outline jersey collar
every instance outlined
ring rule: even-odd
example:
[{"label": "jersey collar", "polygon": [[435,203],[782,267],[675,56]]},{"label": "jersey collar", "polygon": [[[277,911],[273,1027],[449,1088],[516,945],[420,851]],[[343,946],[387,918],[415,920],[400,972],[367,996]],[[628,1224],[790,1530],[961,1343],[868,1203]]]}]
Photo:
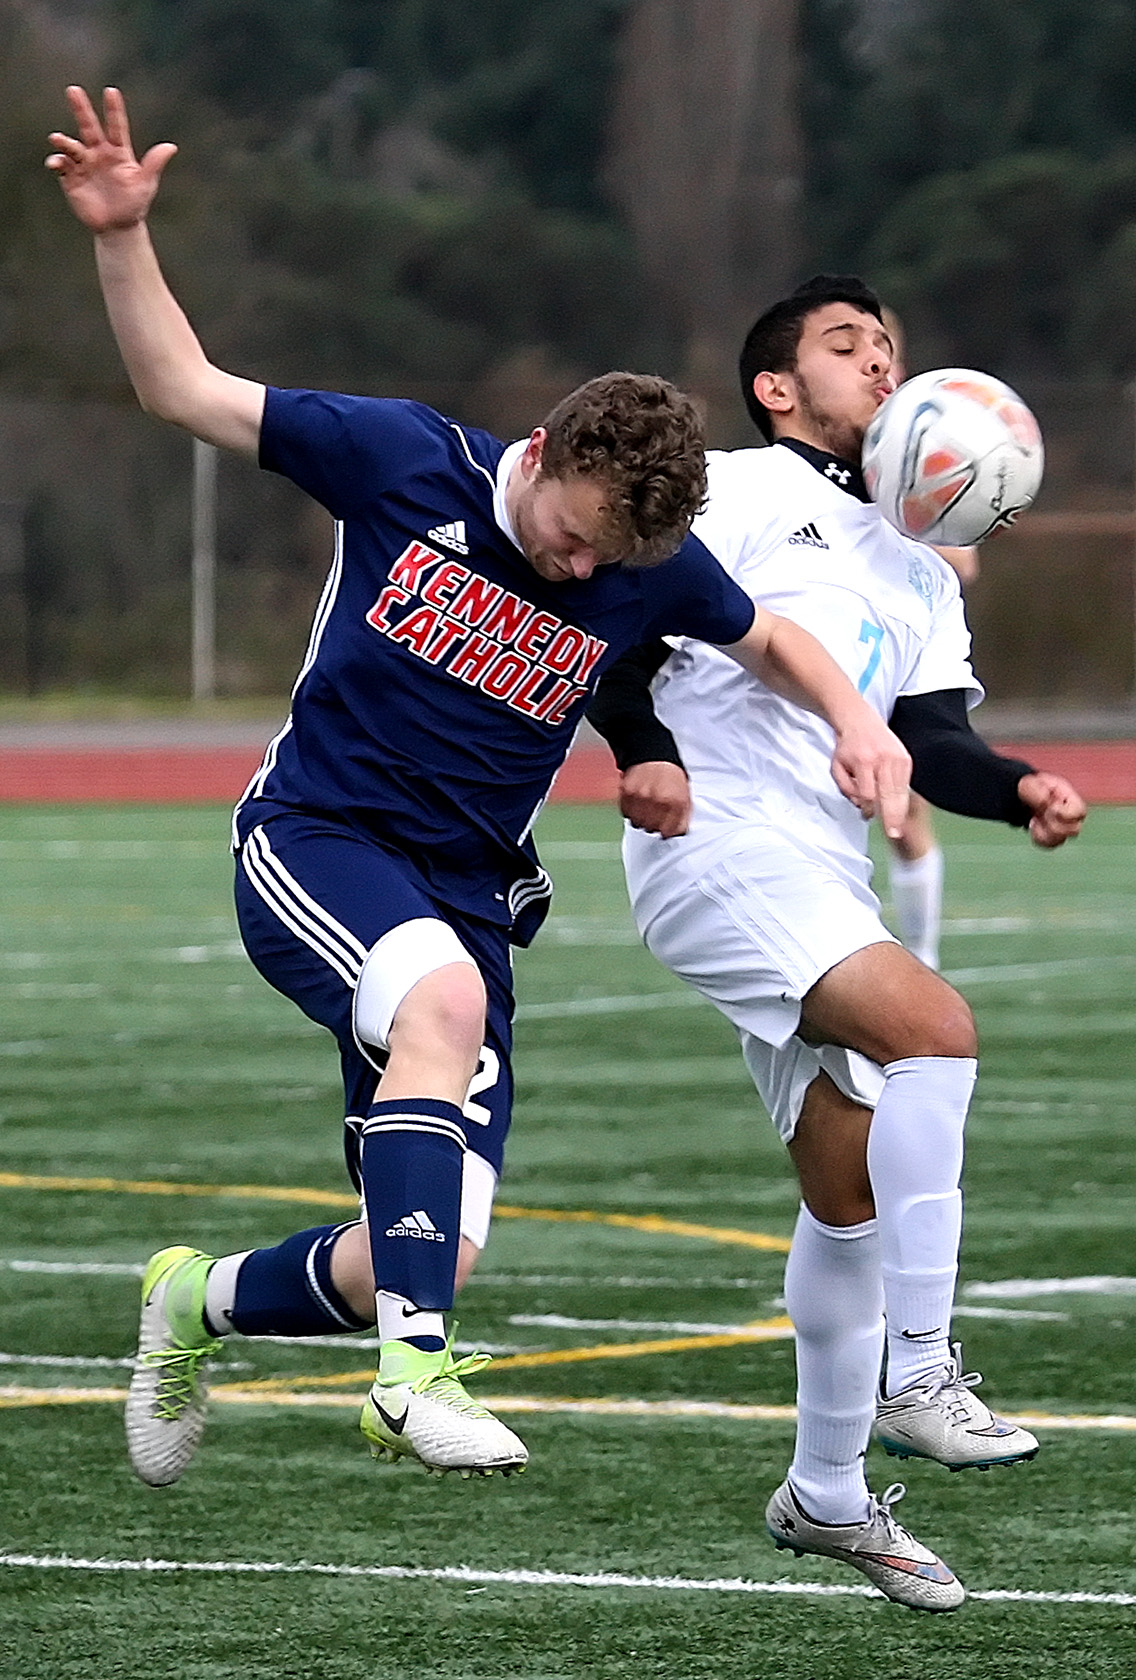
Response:
[{"label": "jersey collar", "polygon": [[802,458],[824,477],[846,492],[862,502],[870,501],[859,464],[837,457],[810,444],[794,438],[783,437],[777,440],[777,444],[790,450]]},{"label": "jersey collar", "polygon": [[518,539],[507,511],[505,489],[514,464],[524,452],[529,440],[526,438],[513,443],[506,447],[497,466],[493,503],[494,517],[499,528],[520,552],[524,552]]}]

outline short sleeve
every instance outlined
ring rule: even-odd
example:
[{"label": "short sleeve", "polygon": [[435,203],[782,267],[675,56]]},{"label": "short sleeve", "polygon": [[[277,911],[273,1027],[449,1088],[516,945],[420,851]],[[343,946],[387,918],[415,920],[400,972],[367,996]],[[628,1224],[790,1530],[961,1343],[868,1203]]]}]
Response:
[{"label": "short sleeve", "polygon": [[408,453],[422,442],[429,420],[437,420],[432,411],[403,400],[360,397],[317,391],[268,387],[261,431],[259,465],[289,478],[338,518],[353,514],[405,475]]},{"label": "short sleeve", "polygon": [[966,694],[968,711],[978,705],[984,697],[984,690],[975,675],[970,662],[971,637],[960,592],[952,577],[951,584],[942,591],[933,608],[931,630],[913,669],[900,691],[902,697],[945,690],[963,690]]},{"label": "short sleeve", "polygon": [[716,645],[730,645],[742,639],[752,626],[757,612],[753,600],[725,572],[715,557],[699,539],[690,536],[672,559],[645,574],[647,615],[642,640],[662,635],[685,636]]}]

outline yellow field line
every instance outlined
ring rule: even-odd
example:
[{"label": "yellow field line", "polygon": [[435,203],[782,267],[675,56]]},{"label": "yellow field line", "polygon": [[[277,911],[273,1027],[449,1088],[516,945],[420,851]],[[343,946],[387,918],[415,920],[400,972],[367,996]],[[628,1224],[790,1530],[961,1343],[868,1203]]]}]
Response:
[{"label": "yellow field line", "polygon": [[[164,1196],[227,1197],[356,1209],[360,1199],[354,1194],[309,1188],[256,1185],[216,1185],[147,1180],[128,1180],[105,1177],[79,1178],[0,1172],[0,1187],[41,1191],[77,1191]],[[659,1234],[687,1237],[781,1253],[789,1252],[789,1239],[771,1234],[672,1220],[656,1215],[607,1214],[589,1210],[563,1210],[497,1205],[493,1213],[500,1218],[598,1224]]]},{"label": "yellow field line", "polygon": [[[529,1368],[610,1358],[625,1358],[727,1346],[792,1337],[794,1330],[789,1319],[783,1316],[743,1327],[734,1332],[544,1351],[493,1358],[494,1370]],[[266,1392],[328,1388],[352,1384],[370,1385],[374,1375],[374,1366],[368,1369],[315,1376],[273,1378],[214,1385],[213,1392],[219,1394],[229,1390]]]},{"label": "yellow field line", "polygon": [[[569,1414],[638,1418],[699,1417],[741,1421],[794,1422],[797,1416],[795,1407],[706,1401],[586,1399],[525,1396],[478,1396],[494,1413]],[[357,1409],[361,1401],[358,1394],[308,1393],[281,1391],[266,1393],[249,1385],[214,1389],[214,1399],[221,1405],[268,1405],[299,1408]],[[126,1397],[126,1389],[96,1388],[24,1388],[0,1386],[0,1409],[123,1402]],[[1136,1415],[1027,1413],[1007,1414],[1009,1421],[1033,1429],[1068,1431],[1079,1430],[1136,1433]]]},{"label": "yellow field line", "polygon": [[75,1191],[164,1196],[231,1197],[269,1201],[310,1203],[325,1206],[359,1208],[358,1195],[307,1188],[254,1185],[216,1185],[144,1180],[123,1180],[106,1177],[60,1177],[0,1172],[0,1188],[14,1188],[41,1191]]},{"label": "yellow field line", "polygon": [[568,1211],[526,1208],[496,1205],[493,1212],[496,1217],[567,1222],[596,1223],[653,1233],[683,1236],[781,1253],[789,1253],[790,1238],[736,1228],[720,1227],[669,1219],[656,1215],[606,1214],[589,1211]]}]

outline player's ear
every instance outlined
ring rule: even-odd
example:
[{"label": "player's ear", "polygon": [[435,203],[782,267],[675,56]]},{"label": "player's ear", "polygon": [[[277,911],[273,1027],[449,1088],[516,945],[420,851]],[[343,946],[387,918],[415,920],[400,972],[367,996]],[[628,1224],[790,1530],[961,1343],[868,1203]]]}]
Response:
[{"label": "player's ear", "polygon": [[775,413],[788,413],[796,404],[796,387],[792,374],[785,372],[776,372],[764,371],[757,374],[753,383],[753,389],[758,401],[766,408]]},{"label": "player's ear", "polygon": [[547,437],[547,429],[538,426],[532,433],[521,459],[522,468],[527,479],[533,477],[540,467],[542,459],[544,443]]}]

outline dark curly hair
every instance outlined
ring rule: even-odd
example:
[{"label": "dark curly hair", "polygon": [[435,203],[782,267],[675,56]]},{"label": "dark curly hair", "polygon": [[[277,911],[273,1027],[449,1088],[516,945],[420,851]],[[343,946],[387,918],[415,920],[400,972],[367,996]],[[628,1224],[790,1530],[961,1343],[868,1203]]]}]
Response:
[{"label": "dark curly hair", "polygon": [[693,518],[705,505],[707,489],[704,424],[691,399],[662,377],[613,371],[588,381],[559,402],[542,424],[546,434],[540,470],[550,477],[593,476],[601,481],[609,501],[600,545],[605,557],[636,568],[656,564],[674,554],[688,533]]},{"label": "dark curly hair", "polygon": [[771,415],[754,393],[754,381],[761,372],[795,372],[803,323],[811,313],[829,303],[847,303],[883,321],[881,301],[859,276],[822,274],[812,277],[787,297],[771,305],[750,328],[739,359],[739,373],[743,397],[751,418],[767,442],[772,442],[773,434]]}]

